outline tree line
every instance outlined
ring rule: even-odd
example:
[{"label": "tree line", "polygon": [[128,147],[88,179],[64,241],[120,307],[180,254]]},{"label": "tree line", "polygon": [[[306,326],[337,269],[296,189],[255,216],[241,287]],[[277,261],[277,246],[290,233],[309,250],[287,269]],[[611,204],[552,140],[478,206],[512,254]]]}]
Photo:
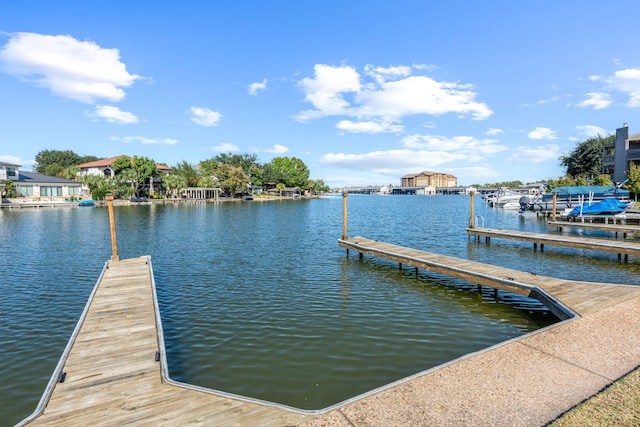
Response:
[{"label": "tree line", "polygon": [[[70,150],[42,150],[36,156],[35,171],[42,174],[64,178],[80,180],[88,186],[94,199],[102,200],[108,191],[121,198],[144,195],[155,197],[177,197],[182,189],[190,187],[221,188],[224,196],[232,196],[250,192],[251,188],[275,188],[281,190],[287,187],[296,187],[308,191],[313,194],[329,191],[329,187],[320,179],[310,179],[309,169],[303,161],[295,157],[276,157],[265,163],[260,163],[256,155],[247,153],[241,154],[223,153],[195,164],[183,161],[172,167],[167,175],[160,173],[154,160],[143,156],[123,156],[114,160],[111,166],[114,176],[110,179],[100,175],[79,175],[81,164],[99,160],[97,156],[81,156]],[[164,195],[154,194],[154,182],[161,183]]]}]

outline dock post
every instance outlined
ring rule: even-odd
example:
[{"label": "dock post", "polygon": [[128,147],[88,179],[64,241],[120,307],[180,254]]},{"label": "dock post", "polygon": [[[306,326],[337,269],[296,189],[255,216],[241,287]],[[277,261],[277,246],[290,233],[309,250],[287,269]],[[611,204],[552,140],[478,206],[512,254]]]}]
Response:
[{"label": "dock post", "polygon": [[471,229],[475,228],[474,209],[474,195],[475,193],[473,191],[469,193],[470,197],[470,209],[469,228],[471,228]]},{"label": "dock post", "polygon": [[556,222],[556,209],[557,197],[557,193],[555,192],[553,193],[552,214],[552,221]]},{"label": "dock post", "polygon": [[119,257],[117,251],[116,229],[115,224],[113,204],[113,196],[110,192],[105,195],[105,198],[107,201],[109,216],[112,246],[112,252],[111,261],[119,261]]},{"label": "dock post", "polygon": [[347,201],[348,193],[344,191],[343,196],[343,227],[342,240],[348,240],[347,229]]}]

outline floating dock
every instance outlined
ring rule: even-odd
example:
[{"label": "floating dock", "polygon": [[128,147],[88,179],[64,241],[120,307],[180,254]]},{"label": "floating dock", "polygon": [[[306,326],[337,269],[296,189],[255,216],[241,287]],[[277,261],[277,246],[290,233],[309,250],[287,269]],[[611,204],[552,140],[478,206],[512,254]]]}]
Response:
[{"label": "floating dock", "polygon": [[551,245],[617,253],[619,261],[624,256],[627,261],[629,255],[640,255],[640,244],[630,243],[632,242],[617,241],[560,235],[543,234],[521,231],[484,228],[466,228],[467,235],[478,237],[476,238],[484,237],[487,242],[492,238],[499,238],[533,243],[534,250],[539,244],[541,250],[544,250],[544,245]]},{"label": "floating dock", "polygon": [[[309,412],[239,397],[173,381],[169,378],[163,336],[150,258],[143,257],[107,263],[35,412],[18,425],[42,426],[131,425],[293,426],[316,427],[325,426],[350,427],[364,425],[489,425],[494,426],[543,425],[630,371],[640,363],[640,287],[613,285],[594,285],[591,297],[578,295],[589,290],[576,282],[554,282],[558,292],[553,296],[572,310],[585,315],[463,357],[356,397],[323,411]],[[419,259],[414,250],[357,238],[344,240],[341,244],[354,250],[375,251],[388,259],[410,263],[412,258]],[[510,271],[510,277],[496,277],[496,281],[516,285],[520,278]],[[485,275],[498,275],[497,267],[486,266]],[[431,260],[435,268],[442,264],[443,258]],[[575,301],[563,294],[562,286],[567,294],[576,293]],[[451,265],[461,271],[469,266]]]},{"label": "floating dock", "polygon": [[19,424],[32,426],[149,425],[248,425],[279,426],[296,424],[306,419],[310,415],[283,407],[228,395],[174,381],[169,378],[160,319],[151,264],[148,256],[134,259],[108,262],[91,295],[86,307],[34,414]]},{"label": "floating dock", "polygon": [[610,284],[559,279],[467,260],[413,249],[360,237],[338,240],[339,246],[365,254],[411,266],[462,279],[474,284],[489,286],[493,288],[537,299],[562,320],[577,314],[583,316],[601,310],[606,307],[617,304],[640,295],[640,287],[621,284]]},{"label": "floating dock", "polygon": [[550,221],[546,224],[551,227],[555,227],[560,233],[563,228],[569,228],[593,231],[602,231],[614,233],[617,238],[619,233],[623,235],[623,238],[626,238],[628,234],[638,234],[640,237],[640,226],[598,223],[573,222],[565,221]]}]

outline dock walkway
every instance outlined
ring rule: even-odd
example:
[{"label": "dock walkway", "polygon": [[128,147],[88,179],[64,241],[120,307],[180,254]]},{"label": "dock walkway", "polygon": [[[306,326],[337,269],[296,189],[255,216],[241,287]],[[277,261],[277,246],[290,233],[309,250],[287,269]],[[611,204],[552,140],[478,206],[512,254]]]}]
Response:
[{"label": "dock walkway", "polygon": [[557,231],[562,231],[563,228],[572,228],[586,230],[604,231],[614,233],[615,233],[616,238],[620,232],[625,239],[628,234],[636,234],[640,235],[640,226],[614,224],[594,223],[559,221],[550,221],[546,224],[551,227],[556,227]]},{"label": "dock walkway", "polygon": [[54,426],[187,425],[192,424],[221,426],[246,425],[279,426],[299,423],[310,415],[277,406],[215,393],[209,390],[172,381],[168,376],[161,326],[150,259],[144,257],[108,263],[95,287],[83,314],[56,369],[40,403],[34,414],[19,425]]},{"label": "dock walkway", "polygon": [[542,251],[545,244],[583,249],[609,252],[618,254],[618,260],[624,255],[626,261],[629,255],[640,255],[640,244],[616,240],[617,241],[560,235],[542,234],[523,231],[495,229],[487,228],[466,228],[467,235],[478,237],[485,237],[486,242],[493,238],[499,238],[533,243],[535,250],[539,244]]},{"label": "dock walkway", "polygon": [[606,307],[640,296],[640,287],[621,284],[610,284],[559,279],[487,264],[413,249],[360,237],[338,240],[339,246],[377,257],[459,278],[474,284],[484,285],[513,293],[538,299],[560,318],[565,319],[576,313],[582,316],[601,310]]},{"label": "dock walkway", "polygon": [[[518,426],[543,425],[640,365],[640,287],[600,284],[590,285],[594,293],[579,295],[588,291],[585,283],[553,280],[544,289],[568,307],[582,315],[553,326],[463,357],[356,397],[326,410],[312,413],[229,395],[173,381],[169,378],[162,331],[150,258],[141,258],[109,262],[104,269],[36,411],[19,425],[42,426],[198,425],[217,426],[258,426],[351,427],[404,425],[475,426]],[[424,269],[429,263],[434,271],[445,267],[457,272],[470,271],[472,265],[455,258],[445,257],[362,238],[340,240],[340,246],[408,264],[419,263]],[[517,290],[524,280],[513,271],[485,265],[485,270],[475,272],[473,279],[509,284]],[[521,273],[532,280],[542,277]],[[543,278],[536,286],[545,286]]]}]

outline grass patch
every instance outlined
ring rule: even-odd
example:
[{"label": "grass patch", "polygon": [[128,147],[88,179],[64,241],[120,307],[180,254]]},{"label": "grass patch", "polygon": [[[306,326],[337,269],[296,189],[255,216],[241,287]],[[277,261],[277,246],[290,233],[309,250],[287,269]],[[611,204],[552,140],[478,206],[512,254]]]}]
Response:
[{"label": "grass patch", "polygon": [[640,366],[630,373],[591,398],[578,405],[548,425],[554,427],[587,426],[640,426]]}]

